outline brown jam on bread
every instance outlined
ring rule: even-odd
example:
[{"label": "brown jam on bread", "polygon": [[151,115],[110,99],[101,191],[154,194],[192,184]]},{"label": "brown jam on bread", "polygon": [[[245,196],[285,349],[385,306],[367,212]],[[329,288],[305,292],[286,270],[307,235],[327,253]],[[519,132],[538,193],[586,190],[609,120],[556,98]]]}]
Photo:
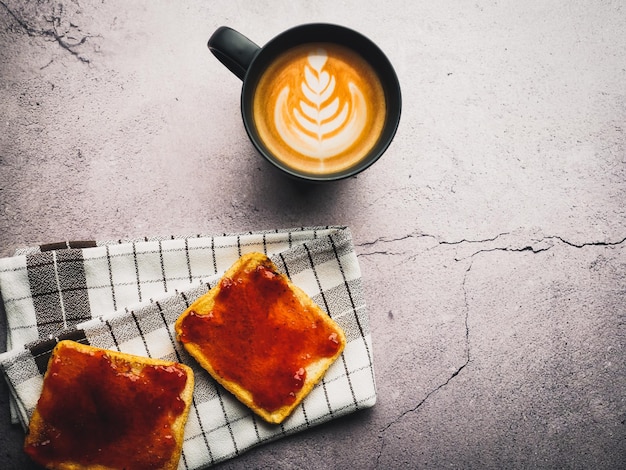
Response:
[{"label": "brown jam on bread", "polygon": [[276,272],[275,267],[269,260],[258,255],[260,263],[254,266],[255,258],[246,262],[253,267],[235,271],[232,276],[222,277],[208,311],[201,311],[193,305],[177,324],[178,337],[185,345],[192,343],[197,356],[210,359],[211,371],[223,383],[234,383],[251,394],[253,409],[259,408],[271,412],[293,404],[307,380],[307,366],[327,358],[335,358],[343,348],[344,337],[327,315],[311,302],[301,300],[285,276]]},{"label": "brown jam on bread", "polygon": [[65,345],[61,342],[57,347],[48,365],[43,388],[25,445],[25,451],[37,462],[51,468],[66,468],[58,465],[72,462],[75,468],[91,468],[96,465],[111,468],[140,469],[171,468],[172,460],[176,467],[181,441],[174,424],[187,412],[187,406],[184,397],[193,379],[187,367],[177,363],[160,362],[134,362],[121,354],[74,343]]}]

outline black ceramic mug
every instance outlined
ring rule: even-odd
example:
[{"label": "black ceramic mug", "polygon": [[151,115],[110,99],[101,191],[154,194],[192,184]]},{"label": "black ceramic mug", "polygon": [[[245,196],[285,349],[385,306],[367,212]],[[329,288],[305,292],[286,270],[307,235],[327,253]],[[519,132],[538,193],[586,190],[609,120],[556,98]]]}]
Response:
[{"label": "black ceramic mug", "polygon": [[370,40],[361,34],[345,27],[331,24],[304,24],[285,31],[261,47],[231,28],[221,27],[215,31],[208,43],[209,49],[227,68],[243,81],[241,100],[241,111],[245,128],[254,146],[268,161],[291,176],[308,181],[333,181],[353,176],[368,168],[381,157],[392,141],[399,123],[401,111],[401,94],[399,82],[393,67],[383,52]]}]

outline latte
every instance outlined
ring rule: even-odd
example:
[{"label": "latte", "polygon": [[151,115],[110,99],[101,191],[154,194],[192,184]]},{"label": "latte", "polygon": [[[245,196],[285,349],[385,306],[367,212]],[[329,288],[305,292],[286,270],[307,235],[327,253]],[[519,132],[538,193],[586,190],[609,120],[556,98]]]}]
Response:
[{"label": "latte", "polygon": [[256,87],[253,100],[253,118],[258,135],[268,149],[286,165],[298,171],[319,175],[340,172],[352,167],[364,158],[376,144],[384,127],[386,110],[385,95],[380,80],[368,62],[349,48],[331,43],[311,43],[294,47],[280,54],[262,74]]}]

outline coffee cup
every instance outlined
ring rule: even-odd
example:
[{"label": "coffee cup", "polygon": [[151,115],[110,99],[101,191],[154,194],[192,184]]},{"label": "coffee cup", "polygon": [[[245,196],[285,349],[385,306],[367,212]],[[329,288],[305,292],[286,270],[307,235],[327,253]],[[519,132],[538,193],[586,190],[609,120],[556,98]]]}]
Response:
[{"label": "coffee cup", "polygon": [[358,32],[338,25],[317,23],[300,25],[283,32],[261,47],[240,33],[228,27],[219,27],[209,39],[208,47],[218,60],[243,81],[240,105],[244,126],[252,143],[265,159],[284,172],[300,180],[319,182],[339,180],[358,174],[379,160],[392,141],[399,123],[401,111],[401,93],[398,78],[388,58],[373,42]]}]

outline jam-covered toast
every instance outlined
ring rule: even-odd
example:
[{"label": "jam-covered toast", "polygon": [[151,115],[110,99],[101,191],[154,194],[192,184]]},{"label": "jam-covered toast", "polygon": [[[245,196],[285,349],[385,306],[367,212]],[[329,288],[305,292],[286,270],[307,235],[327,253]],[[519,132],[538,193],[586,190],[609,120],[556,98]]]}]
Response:
[{"label": "jam-covered toast", "polygon": [[333,362],[341,355],[346,342],[344,331],[308,295],[282,274],[266,255],[258,252],[244,255],[228,269],[217,285],[190,305],[176,321],[175,327],[178,338],[187,350],[211,376],[257,414],[270,423],[279,423],[285,420],[324,375]]},{"label": "jam-covered toast", "polygon": [[50,469],[169,469],[177,469],[182,448],[184,428],[192,398],[194,383],[193,371],[188,366],[174,362],[152,359],[94,347],[71,341],[60,341],[53,351],[43,381],[42,392],[30,422],[24,449],[36,462]]}]

